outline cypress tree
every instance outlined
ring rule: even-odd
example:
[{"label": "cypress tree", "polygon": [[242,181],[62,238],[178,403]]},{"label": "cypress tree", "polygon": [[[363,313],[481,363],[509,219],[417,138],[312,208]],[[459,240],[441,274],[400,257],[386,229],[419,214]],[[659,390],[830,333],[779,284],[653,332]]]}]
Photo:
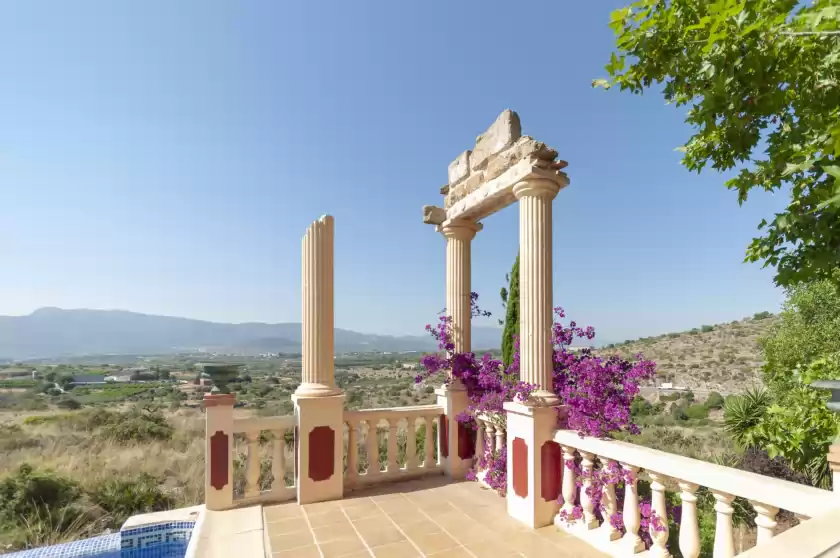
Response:
[{"label": "cypress tree", "polygon": [[519,335],[519,297],[520,293],[519,284],[519,255],[518,253],[509,277],[509,287],[507,291],[506,305],[506,314],[503,332],[502,347],[502,361],[506,367],[510,365],[512,361],[514,352],[514,335]]}]

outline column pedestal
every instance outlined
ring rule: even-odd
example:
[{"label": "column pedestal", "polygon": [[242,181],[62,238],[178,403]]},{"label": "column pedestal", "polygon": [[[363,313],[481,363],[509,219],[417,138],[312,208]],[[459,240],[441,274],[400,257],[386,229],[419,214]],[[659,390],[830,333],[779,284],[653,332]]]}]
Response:
[{"label": "column pedestal", "polygon": [[437,397],[437,404],[445,410],[441,418],[438,433],[438,445],[446,474],[454,480],[462,480],[466,478],[467,473],[473,464],[474,450],[474,440],[472,431],[462,423],[458,422],[456,418],[459,414],[467,410],[469,403],[467,392],[463,386],[459,383],[441,386],[435,390]]},{"label": "column pedestal", "polygon": [[504,403],[507,421],[507,492],[506,496],[508,515],[534,529],[551,524],[560,507],[558,501],[561,491],[562,467],[562,454],[560,446],[552,439],[558,423],[558,411],[564,408],[527,405],[517,402]]},{"label": "column pedestal", "polygon": [[344,478],[343,461],[343,414],[345,395],[321,397],[307,397],[296,394],[292,396],[295,406],[296,430],[296,467],[295,472],[298,504],[304,504],[343,498],[343,482]]},{"label": "column pedestal", "polygon": [[232,394],[205,394],[203,400],[205,411],[206,432],[205,439],[205,502],[207,510],[216,511],[230,509],[233,505],[233,469],[232,465],[233,443],[233,408],[236,397]]}]

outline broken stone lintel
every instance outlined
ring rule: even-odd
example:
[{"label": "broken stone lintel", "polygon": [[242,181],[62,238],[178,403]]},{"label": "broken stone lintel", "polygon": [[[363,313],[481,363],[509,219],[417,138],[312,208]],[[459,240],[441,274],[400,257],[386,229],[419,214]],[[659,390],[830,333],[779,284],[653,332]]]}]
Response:
[{"label": "broken stone lintel", "polygon": [[441,225],[446,219],[446,211],[440,207],[431,205],[423,206],[423,222],[426,224]]},{"label": "broken stone lintel", "polygon": [[524,180],[536,178],[548,179],[554,182],[562,189],[569,184],[569,179],[565,173],[556,168],[559,165],[531,158],[528,158],[517,163],[495,178],[487,182],[474,191],[445,210],[446,219],[442,224],[461,219],[468,219],[474,221],[478,221],[500,210],[516,201],[513,191],[513,187]]}]

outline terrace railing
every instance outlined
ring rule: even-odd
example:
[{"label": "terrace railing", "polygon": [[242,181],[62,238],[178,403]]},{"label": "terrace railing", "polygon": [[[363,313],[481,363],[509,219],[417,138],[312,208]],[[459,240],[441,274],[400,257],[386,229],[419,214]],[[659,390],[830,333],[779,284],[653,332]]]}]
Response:
[{"label": "terrace railing", "polygon": [[[753,556],[762,556],[761,548],[776,535],[777,515],[781,509],[791,512],[801,521],[820,516],[840,507],[840,501],[835,493],[791,482],[647,448],[625,442],[578,436],[577,431],[557,430],[553,439],[562,448],[563,464],[579,456],[582,475],[579,501],[584,517],[570,524],[557,515],[555,524],[574,533],[596,547],[613,556],[629,556],[644,550],[639,531],[641,520],[637,483],[640,473],[650,481],[652,510],[662,519],[667,516],[666,491],[679,492],[682,507],[678,538],[680,551],[685,558],[696,558],[700,551],[700,539],[697,504],[698,487],[706,487],[713,494],[715,515],[714,556],[718,558],[736,556],[733,532],[733,502],[736,497],[747,499],[756,513],[757,539]],[[597,520],[591,494],[591,481],[587,473],[599,464],[603,467],[616,464],[632,474],[633,482],[625,485],[623,509],[617,510],[614,484],[604,484],[602,498],[603,521]],[[564,465],[562,475],[563,510],[570,514],[578,495],[574,471]],[[660,531],[651,531],[652,545],[649,553],[654,556],[670,556],[666,547],[669,536],[668,521],[661,521]],[[624,534],[608,519],[618,511],[622,512]]]},{"label": "terrace railing", "polygon": [[273,503],[286,501],[296,498],[296,490],[294,484],[294,438],[295,416],[283,416],[279,417],[233,419],[233,506],[248,505],[255,503]]},{"label": "terrace railing", "polygon": [[487,469],[481,466],[482,461],[487,462],[497,457],[506,446],[507,441],[505,419],[504,414],[478,414],[475,418],[477,428],[475,452],[475,471],[478,482],[485,486],[490,487],[486,481]]},{"label": "terrace railing", "polygon": [[438,439],[443,408],[437,405],[349,411],[344,411],[346,449],[345,454],[345,489],[351,489],[376,483],[407,479],[426,475],[443,473],[443,458],[440,454]]}]

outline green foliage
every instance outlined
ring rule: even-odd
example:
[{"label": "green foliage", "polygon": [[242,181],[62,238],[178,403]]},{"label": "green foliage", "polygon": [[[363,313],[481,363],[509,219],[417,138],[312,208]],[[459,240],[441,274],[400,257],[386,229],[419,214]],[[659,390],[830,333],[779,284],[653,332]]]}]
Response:
[{"label": "green foliage", "polygon": [[[0,480],[0,518],[3,524],[23,525],[27,522],[39,522],[49,517],[54,524],[67,525],[82,514],[82,509],[74,506],[81,493],[81,487],[70,479],[48,471],[37,471],[27,464],[22,464],[17,472]],[[62,513],[64,517],[58,517],[57,513]],[[71,512],[67,512],[67,508],[73,508]]]},{"label": "green foliage", "polygon": [[617,49],[606,68],[610,79],[593,81],[593,86],[615,87],[638,94],[660,83],[666,102],[688,108],[686,120],[693,128],[693,135],[683,147],[685,168],[699,172],[708,166],[717,171],[739,170],[725,185],[738,193],[738,202],[743,204],[751,190],[790,191],[790,204],[780,213],[758,225],[762,233],[749,245],[745,259],[776,267],[776,283],[786,286],[830,276],[840,261],[840,171],[840,39],[825,34],[840,29],[840,11],[837,0],[822,0],[808,4],[791,0],[717,0],[713,2],[641,0],[612,13],[610,25],[617,35]]},{"label": "green foliage", "polygon": [[688,419],[706,419],[708,416],[708,409],[705,405],[701,404],[692,404],[684,411]]},{"label": "green foliage", "polygon": [[118,528],[126,519],[132,515],[169,509],[174,503],[170,497],[161,491],[158,480],[147,474],[142,474],[135,478],[129,479],[109,479],[93,487],[89,492],[89,496],[92,502],[96,504],[110,515],[112,524]]},{"label": "green foliage", "polygon": [[701,332],[706,333],[714,331],[714,326],[710,325],[702,325],[701,328]]},{"label": "green foliage", "polygon": [[724,407],[724,421],[725,429],[739,445],[746,448],[757,446],[757,441],[753,433],[754,428],[761,420],[771,401],[770,395],[766,389],[760,387],[748,389],[744,394],[727,397]]},{"label": "green foliage", "polygon": [[637,395],[633,400],[630,407],[630,412],[633,417],[650,415],[652,410],[652,406],[647,400],[642,397]]},{"label": "green foliage", "polygon": [[[791,371],[797,367],[808,365],[813,359],[840,352],[840,292],[831,281],[820,281],[814,283],[789,289],[787,298],[778,322],[768,335],[760,341],[765,354],[764,381],[769,386],[776,386],[775,390],[782,392],[788,388],[786,379],[792,378]],[[835,271],[836,282],[840,282],[840,271]]]},{"label": "green foliage", "polygon": [[101,431],[104,436],[112,438],[117,441],[125,443],[135,441],[169,440],[172,436],[174,429],[159,411],[150,409],[136,409],[121,417],[116,421],[106,424]]},{"label": "green foliage", "polygon": [[708,396],[705,402],[705,406],[709,409],[719,409],[723,408],[724,404],[724,397],[719,393],[713,390]]},{"label": "green foliage", "polygon": [[57,408],[68,410],[73,410],[81,408],[82,404],[76,399],[72,397],[66,396],[68,397],[62,397],[56,404]]},{"label": "green foliage", "polygon": [[507,367],[511,364],[513,357],[515,344],[514,337],[519,335],[519,298],[520,294],[519,277],[519,270],[520,260],[518,254],[510,273],[510,281],[505,301],[506,307],[506,312],[502,343],[502,361]]},{"label": "green foliage", "polygon": [[753,320],[758,321],[770,318],[773,314],[768,311],[762,311],[764,312],[755,313],[753,316]]}]

